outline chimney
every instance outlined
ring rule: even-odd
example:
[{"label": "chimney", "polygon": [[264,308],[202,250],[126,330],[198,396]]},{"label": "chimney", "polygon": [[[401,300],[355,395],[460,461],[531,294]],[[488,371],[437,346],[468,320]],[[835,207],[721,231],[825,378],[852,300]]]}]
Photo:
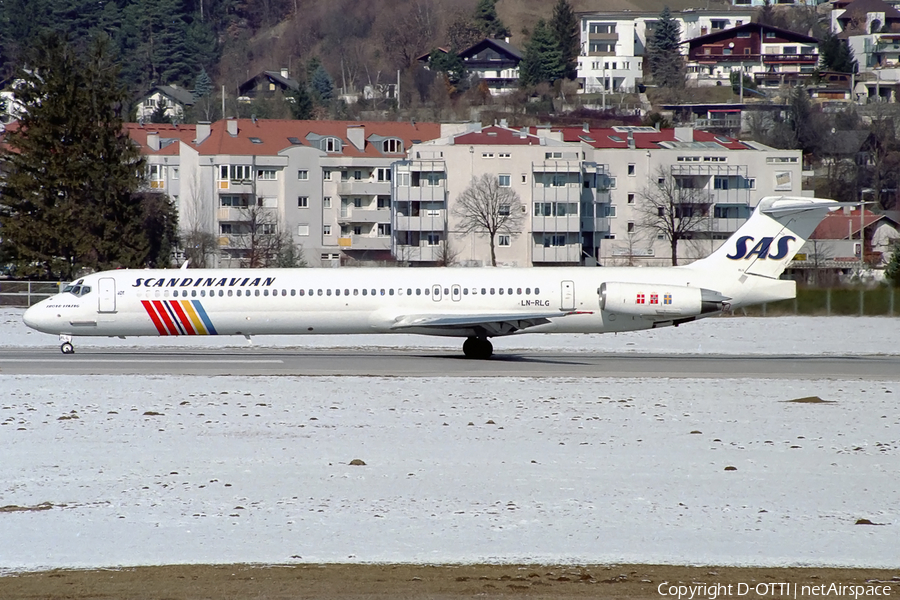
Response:
[{"label": "chimney", "polygon": [[694,131],[692,127],[674,127],[674,136],[676,141],[683,142],[694,142]]},{"label": "chimney", "polygon": [[288,68],[282,67],[280,72],[282,77],[286,79],[289,78],[289,72]]},{"label": "chimney", "polygon": [[519,138],[522,139],[526,139],[528,136],[528,131],[527,127],[522,127],[520,130],[519,134]]},{"label": "chimney", "polygon": [[629,131],[627,135],[627,140],[628,148],[631,149],[635,149],[635,141],[633,131]]},{"label": "chimney", "polygon": [[148,132],[147,137],[147,145],[151,150],[158,151],[160,148],[160,140],[159,133],[154,131],[155,132]]},{"label": "chimney", "polygon": [[357,150],[362,151],[364,150],[365,142],[365,127],[361,125],[356,126],[348,126],[347,131],[347,138]]},{"label": "chimney", "polygon": [[584,134],[585,133],[590,133],[590,130],[589,123],[585,122],[582,126]]},{"label": "chimney", "polygon": [[202,143],[206,138],[208,138],[211,132],[211,126],[210,122],[206,121],[201,121],[197,123],[196,130],[196,136],[195,143],[198,144]]},{"label": "chimney", "polygon": [[503,118],[501,118],[499,124],[500,127],[504,128],[508,128],[508,123],[507,119]]},{"label": "chimney", "polygon": [[229,117],[226,121],[226,125],[228,134],[235,138],[238,134],[238,124],[237,120],[233,117]]}]

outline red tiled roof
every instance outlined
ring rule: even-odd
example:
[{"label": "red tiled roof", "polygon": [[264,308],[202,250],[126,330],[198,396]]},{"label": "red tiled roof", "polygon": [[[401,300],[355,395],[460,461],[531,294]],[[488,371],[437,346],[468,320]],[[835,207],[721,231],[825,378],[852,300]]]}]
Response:
[{"label": "red tiled roof", "polygon": [[[588,132],[581,127],[567,127],[562,129],[564,141],[571,142],[583,141],[595,148],[605,149],[628,148],[628,133],[617,131],[612,128],[591,128]],[[659,149],[661,142],[676,142],[674,127],[653,132],[637,132],[633,133],[636,149]],[[736,150],[750,149],[747,145],[733,138],[700,130],[693,130],[693,142],[713,142],[719,144],[723,149]],[[617,141],[614,137],[622,141]]]},{"label": "red tiled roof", "polygon": [[[852,235],[857,235],[860,228],[860,211],[857,209],[846,214],[841,210],[829,213],[818,226],[811,235],[811,239],[828,240],[826,239],[835,240],[847,239]],[[870,211],[866,210],[863,216],[863,220],[866,227],[867,227],[885,218],[884,215],[878,215]]]},{"label": "red tiled roof", "polygon": [[156,155],[179,155],[179,145],[173,143],[167,144],[158,151],[151,150],[147,143],[147,135],[154,132],[158,133],[161,142],[167,139],[176,139],[188,143],[192,142],[196,137],[196,125],[184,124],[177,125],[169,124],[148,124],[142,125],[135,123],[126,123],[125,127],[130,138],[140,145],[142,153]]},{"label": "red tiled roof", "polygon": [[525,133],[524,137],[521,131],[498,126],[497,125],[485,127],[479,131],[462,134],[455,137],[453,143],[459,145],[540,145],[540,138],[532,133]]},{"label": "red tiled roof", "polygon": [[[260,155],[277,155],[280,151],[295,145],[288,138],[297,138],[304,147],[310,145],[307,135],[311,133],[321,136],[332,136],[341,139],[343,147],[340,156],[364,156],[379,157],[386,156],[366,140],[362,151],[358,150],[347,137],[348,128],[364,128],[365,139],[374,134],[384,137],[395,137],[403,140],[405,150],[415,141],[427,141],[440,136],[440,124],[434,123],[340,121],[256,120],[237,119],[238,134],[232,137],[227,131],[226,120],[213,123],[210,136],[199,145],[198,149],[201,154]],[[259,143],[252,142],[250,138],[258,139]]]},{"label": "red tiled roof", "polygon": [[[160,139],[175,138],[189,144],[204,155],[276,155],[283,150],[296,145],[288,139],[295,138],[304,146],[311,146],[306,136],[311,133],[321,136],[333,136],[342,140],[343,148],[339,156],[365,156],[380,157],[387,156],[366,140],[363,151],[358,150],[347,137],[347,128],[364,128],[365,139],[374,134],[384,137],[395,137],[403,140],[404,149],[409,149],[414,141],[427,141],[440,136],[440,124],[434,123],[347,121],[301,121],[295,120],[237,119],[237,136],[231,136],[227,131],[227,120],[221,120],[211,124],[209,136],[198,145],[194,143],[197,136],[197,125],[140,125],[132,123],[126,124],[129,135],[140,144],[145,154],[178,154],[177,144],[172,144],[155,153],[147,145],[147,134],[155,131],[159,133]],[[255,137],[259,142],[255,142],[250,139]]]}]

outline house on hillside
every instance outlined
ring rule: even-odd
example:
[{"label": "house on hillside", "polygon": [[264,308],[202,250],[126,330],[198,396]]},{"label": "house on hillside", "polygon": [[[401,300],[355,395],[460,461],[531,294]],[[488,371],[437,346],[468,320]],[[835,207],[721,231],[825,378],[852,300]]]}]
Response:
[{"label": "house on hillside", "polygon": [[[825,217],[790,264],[787,273],[791,278],[817,285],[832,285],[843,281],[858,272],[861,247],[866,268],[882,269],[890,259],[900,235],[897,222],[886,215],[873,213],[867,210],[861,215],[859,209],[834,211]],[[859,234],[864,228],[864,236]]]},{"label": "house on hillside", "polygon": [[171,122],[183,120],[186,108],[193,106],[194,100],[192,92],[174,85],[158,85],[153,87],[136,101],[136,117],[138,121],[149,122],[156,111],[161,107],[165,107],[164,116]]},{"label": "house on hillside", "polygon": [[265,97],[274,95],[278,90],[285,94],[298,90],[300,86],[299,82],[289,76],[288,69],[284,68],[280,72],[272,71],[264,71],[245,81],[238,86],[238,101],[248,103],[257,97]]},{"label": "house on hillside", "polygon": [[739,26],[714,32],[688,40],[687,77],[700,85],[730,85],[731,72],[742,72],[752,77],[759,86],[776,88],[785,84],[793,86],[805,82],[811,78],[819,60],[818,40],[812,37],[758,23],[747,23]]},{"label": "house on hillside", "polygon": [[476,76],[485,83],[492,94],[497,95],[506,94],[516,90],[519,85],[519,64],[522,60],[524,55],[520,50],[505,40],[486,38],[459,53],[460,58],[464,61],[469,76]]},{"label": "house on hillside", "polygon": [[[492,95],[502,95],[517,90],[519,83],[519,64],[524,56],[521,50],[512,45],[506,40],[486,38],[461,51],[458,55],[464,63],[468,76],[477,78],[486,84]],[[427,66],[431,56],[431,52],[418,56],[418,61]],[[446,54],[451,52],[444,48],[436,48],[437,51]]]},{"label": "house on hillside", "polygon": [[831,11],[831,29],[848,44],[859,65],[857,95],[866,97],[867,101],[896,101],[897,92],[900,87],[900,10],[882,0],[855,0],[851,2],[841,1],[834,4]]}]

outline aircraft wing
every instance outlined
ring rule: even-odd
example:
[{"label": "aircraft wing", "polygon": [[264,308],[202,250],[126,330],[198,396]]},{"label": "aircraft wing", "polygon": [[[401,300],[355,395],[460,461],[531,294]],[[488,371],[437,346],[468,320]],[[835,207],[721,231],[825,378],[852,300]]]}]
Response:
[{"label": "aircraft wing", "polygon": [[567,316],[575,314],[590,314],[590,311],[549,312],[551,311],[531,313],[487,314],[441,315],[437,314],[425,315],[407,315],[398,317],[390,328],[395,330],[424,328],[449,330],[483,328],[489,336],[506,335],[521,330],[539,325],[548,323],[549,319]]}]

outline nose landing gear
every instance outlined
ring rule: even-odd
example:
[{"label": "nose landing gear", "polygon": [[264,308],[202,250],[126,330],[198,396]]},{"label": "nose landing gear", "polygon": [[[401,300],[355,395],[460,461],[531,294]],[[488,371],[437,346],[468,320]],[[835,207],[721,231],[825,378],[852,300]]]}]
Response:
[{"label": "nose landing gear", "polygon": [[493,347],[490,341],[485,338],[470,337],[466,339],[463,345],[463,351],[466,358],[473,359],[487,359],[491,357],[493,351]]},{"label": "nose landing gear", "polygon": [[59,339],[61,343],[60,349],[63,354],[74,354],[74,347],[71,341],[71,336],[64,335],[60,335]]}]

